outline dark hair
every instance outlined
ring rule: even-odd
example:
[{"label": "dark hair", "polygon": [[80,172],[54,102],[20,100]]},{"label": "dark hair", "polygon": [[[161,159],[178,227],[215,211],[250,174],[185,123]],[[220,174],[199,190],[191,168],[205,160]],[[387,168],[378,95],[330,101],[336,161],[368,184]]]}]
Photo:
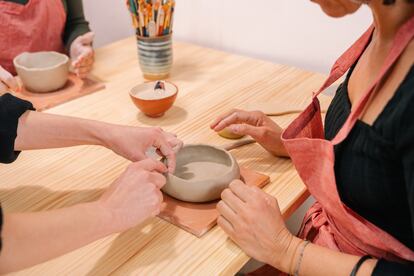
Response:
[{"label": "dark hair", "polygon": [[[390,5],[394,4],[396,0],[383,0],[383,4],[386,5]],[[414,0],[405,0],[410,3],[414,3]]]}]

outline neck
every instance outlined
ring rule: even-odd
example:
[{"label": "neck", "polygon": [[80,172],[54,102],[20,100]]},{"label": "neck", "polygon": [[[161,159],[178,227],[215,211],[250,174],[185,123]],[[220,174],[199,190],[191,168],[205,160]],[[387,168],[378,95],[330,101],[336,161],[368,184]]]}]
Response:
[{"label": "neck", "polygon": [[375,32],[374,38],[381,42],[386,43],[391,42],[400,27],[409,19],[414,15],[414,4],[407,3],[405,0],[397,0],[395,4],[391,5],[386,5],[382,4],[382,0],[372,0],[369,5],[372,11],[373,16],[374,20]]}]

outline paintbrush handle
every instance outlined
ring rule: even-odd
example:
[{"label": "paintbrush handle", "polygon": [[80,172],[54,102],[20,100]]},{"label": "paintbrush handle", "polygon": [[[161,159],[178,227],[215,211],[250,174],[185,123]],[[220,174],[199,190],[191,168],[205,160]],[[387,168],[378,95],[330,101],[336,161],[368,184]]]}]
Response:
[{"label": "paintbrush handle", "polygon": [[220,148],[222,148],[227,151],[229,151],[240,147],[254,143],[256,143],[257,142],[253,139],[252,139],[248,138],[250,139],[245,139],[230,143],[220,146]]}]

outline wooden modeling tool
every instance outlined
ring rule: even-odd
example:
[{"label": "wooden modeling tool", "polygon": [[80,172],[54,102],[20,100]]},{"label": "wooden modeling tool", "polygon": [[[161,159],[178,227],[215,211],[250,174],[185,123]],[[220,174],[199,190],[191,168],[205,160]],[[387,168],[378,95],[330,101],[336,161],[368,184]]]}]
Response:
[{"label": "wooden modeling tool", "polygon": [[[172,30],[172,25],[173,15],[175,4],[175,0],[126,0],[126,4],[131,15],[133,27],[135,28],[137,35],[147,37],[151,37],[162,36],[170,34]],[[153,26],[155,23],[155,27]]]},{"label": "wooden modeling tool", "polygon": [[230,143],[225,144],[219,147],[227,151],[229,151],[243,146],[255,143],[257,142],[253,139],[250,138],[246,139],[245,139]]},{"label": "wooden modeling tool", "polygon": [[[300,113],[304,110],[306,106],[302,104],[292,105],[286,105],[286,104],[282,102],[278,102],[274,101],[276,102],[262,102],[250,103],[243,107],[241,108],[250,111],[261,111],[268,116],[280,116],[284,115]],[[321,113],[326,113],[327,109],[327,108],[322,106],[321,109]]]},{"label": "wooden modeling tool", "polygon": [[156,37],[157,35],[157,29],[155,21],[150,21],[148,25],[148,31],[149,37]]},{"label": "wooden modeling tool", "polygon": [[161,5],[159,5],[159,7],[157,17],[157,21],[156,25],[157,35],[159,35],[159,36],[163,34],[164,27],[165,15],[164,7]]}]

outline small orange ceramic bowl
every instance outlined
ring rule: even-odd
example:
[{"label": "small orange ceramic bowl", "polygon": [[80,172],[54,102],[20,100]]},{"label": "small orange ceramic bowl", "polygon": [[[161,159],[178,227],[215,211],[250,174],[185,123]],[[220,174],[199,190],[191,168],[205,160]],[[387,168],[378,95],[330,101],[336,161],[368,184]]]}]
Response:
[{"label": "small orange ceramic bowl", "polygon": [[143,112],[146,116],[155,118],[163,116],[167,110],[169,110],[173,105],[176,99],[178,92],[178,87],[174,84],[167,81],[163,81],[165,87],[165,91],[159,92],[161,90],[155,90],[154,88],[158,81],[153,81],[151,82],[145,82],[132,88],[130,92],[130,96],[133,102],[141,112]]}]

